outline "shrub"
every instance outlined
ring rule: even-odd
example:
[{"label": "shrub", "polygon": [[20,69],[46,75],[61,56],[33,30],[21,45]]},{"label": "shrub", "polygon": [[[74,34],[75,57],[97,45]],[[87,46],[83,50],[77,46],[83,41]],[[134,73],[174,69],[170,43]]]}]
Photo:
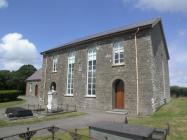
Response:
[{"label": "shrub", "polygon": [[16,100],[19,95],[20,95],[20,91],[18,90],[0,90],[0,102],[7,101]]},{"label": "shrub", "polygon": [[183,87],[173,86],[170,88],[170,92],[171,96],[180,97],[187,97],[187,87]]}]

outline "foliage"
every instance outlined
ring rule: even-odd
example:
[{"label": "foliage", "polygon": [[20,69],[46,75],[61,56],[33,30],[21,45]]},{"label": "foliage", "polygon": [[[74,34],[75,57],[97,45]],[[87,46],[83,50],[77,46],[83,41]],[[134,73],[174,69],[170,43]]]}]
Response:
[{"label": "foliage", "polygon": [[180,97],[187,97],[187,87],[184,87],[172,86],[170,89],[171,96]]},{"label": "foliage", "polygon": [[24,65],[21,67],[16,71],[11,71],[11,72],[7,70],[1,70],[0,73],[0,90],[18,90],[23,91],[20,93],[24,94],[25,92],[26,87],[25,80],[30,76],[36,71],[36,68],[34,66],[30,65]]},{"label": "foliage", "polygon": [[170,125],[170,134],[167,139],[168,140],[187,140],[187,108],[186,110],[187,104],[187,98],[185,97],[182,97],[178,98],[172,98],[170,102],[164,106],[157,112],[155,112],[152,116],[148,117],[133,118],[129,120],[129,123],[132,124],[139,124],[152,127],[164,128],[168,127],[166,125],[168,122]]},{"label": "foliage", "polygon": [[18,90],[0,90],[0,102],[7,101],[16,100],[19,95],[20,95],[20,91]]}]

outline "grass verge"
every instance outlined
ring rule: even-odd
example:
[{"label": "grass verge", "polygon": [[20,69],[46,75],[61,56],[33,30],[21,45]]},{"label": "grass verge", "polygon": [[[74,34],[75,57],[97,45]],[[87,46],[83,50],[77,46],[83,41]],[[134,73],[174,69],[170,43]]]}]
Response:
[{"label": "grass verge", "polygon": [[183,97],[179,98],[172,98],[170,102],[171,103],[169,103],[161,108],[158,112],[155,112],[152,116],[148,117],[134,118],[130,119],[129,122],[131,124],[139,124],[147,126],[156,127],[166,127],[166,125],[167,121],[170,125],[170,134],[167,139],[168,140],[187,140],[187,98]]},{"label": "grass verge", "polygon": [[[60,139],[69,140],[73,140],[71,136],[68,132],[60,132],[60,129],[59,132],[58,131],[55,135],[55,139]],[[78,129],[77,133],[81,135],[80,137],[82,137],[79,139],[84,140],[89,140],[89,138],[87,137],[89,134],[89,129],[87,128],[81,128],[83,129]],[[31,140],[43,140],[50,139],[53,137],[51,135],[48,135],[44,136],[37,136],[32,138]],[[71,130],[70,130],[70,131],[74,132]]]},{"label": "grass verge", "polygon": [[26,102],[24,101],[26,100],[19,98],[14,101],[1,102],[0,104],[0,108],[5,108],[15,106],[20,105]]},{"label": "grass verge", "polygon": [[24,125],[37,123],[47,121],[59,119],[69,118],[70,117],[74,117],[82,115],[85,115],[85,113],[81,112],[71,112],[67,113],[59,114],[48,116],[36,117],[24,119],[16,120],[4,120],[0,119],[0,127],[4,127],[16,125]]}]

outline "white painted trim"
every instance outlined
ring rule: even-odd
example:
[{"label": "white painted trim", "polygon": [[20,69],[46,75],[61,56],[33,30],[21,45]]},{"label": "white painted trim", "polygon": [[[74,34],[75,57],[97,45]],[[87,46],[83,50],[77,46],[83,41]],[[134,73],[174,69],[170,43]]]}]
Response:
[{"label": "white painted trim", "polygon": [[65,97],[73,97],[75,95],[71,94],[64,94]]},{"label": "white painted trim", "polygon": [[86,98],[96,98],[96,95],[85,95]]}]

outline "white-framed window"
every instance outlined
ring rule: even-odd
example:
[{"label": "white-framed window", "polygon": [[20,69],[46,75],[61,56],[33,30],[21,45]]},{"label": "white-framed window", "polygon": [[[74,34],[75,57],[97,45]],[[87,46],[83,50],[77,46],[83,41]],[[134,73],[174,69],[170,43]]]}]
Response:
[{"label": "white-framed window", "polygon": [[56,56],[54,56],[52,62],[53,63],[52,66],[52,72],[57,72],[58,59],[58,57]]},{"label": "white-framed window", "polygon": [[66,94],[69,95],[73,95],[73,84],[74,74],[74,70],[75,56],[75,52],[70,52],[68,56],[68,62],[67,77],[67,90]]},{"label": "white-framed window", "polygon": [[95,96],[96,94],[96,48],[92,48],[88,50],[87,70],[87,96]]},{"label": "white-framed window", "polygon": [[115,42],[113,46],[113,64],[116,65],[120,64],[124,64],[124,49],[123,42],[121,41],[117,41],[119,42]]},{"label": "white-framed window", "polygon": [[32,83],[29,83],[29,92],[32,92]]}]

